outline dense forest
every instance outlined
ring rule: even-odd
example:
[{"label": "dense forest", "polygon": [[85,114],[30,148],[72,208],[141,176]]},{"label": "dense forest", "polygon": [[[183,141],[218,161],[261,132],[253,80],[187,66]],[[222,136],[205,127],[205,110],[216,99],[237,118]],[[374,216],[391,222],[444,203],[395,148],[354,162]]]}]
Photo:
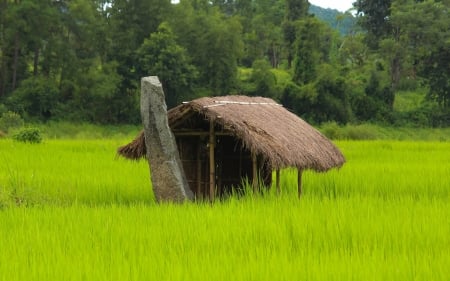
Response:
[{"label": "dense forest", "polygon": [[[183,101],[203,96],[237,94],[271,97],[307,120],[316,124],[331,121],[339,123],[376,122],[398,125],[450,126],[450,0],[356,0],[353,12],[337,14],[335,18],[325,21],[320,10],[311,8],[308,0],[182,0],[176,4],[166,0],[0,0],[0,116],[8,112],[15,112],[27,120],[36,121],[61,120],[103,123],[139,123],[139,86],[141,76],[158,75],[164,86],[168,106],[172,107]],[[405,91],[423,93],[425,98],[413,111],[397,112],[393,109],[397,94]]]}]

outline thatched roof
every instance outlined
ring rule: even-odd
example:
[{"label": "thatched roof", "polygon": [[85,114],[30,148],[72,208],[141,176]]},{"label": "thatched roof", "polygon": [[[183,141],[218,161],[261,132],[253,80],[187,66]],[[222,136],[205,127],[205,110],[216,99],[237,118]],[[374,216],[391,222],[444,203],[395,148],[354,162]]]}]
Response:
[{"label": "thatched roof", "polygon": [[[289,167],[295,167],[301,169],[312,169],[316,171],[325,171],[331,168],[342,166],[345,162],[345,158],[336,146],[322,134],[303,120],[269,98],[240,96],[225,96],[221,97],[207,97],[194,100],[180,105],[168,111],[168,118],[171,128],[182,120],[196,114],[202,115],[206,120],[212,120],[225,131],[229,132],[238,138],[247,149],[263,157],[272,169],[279,169]],[[145,156],[144,135],[142,131],[134,141],[118,150],[119,154],[127,158],[136,159]]]}]

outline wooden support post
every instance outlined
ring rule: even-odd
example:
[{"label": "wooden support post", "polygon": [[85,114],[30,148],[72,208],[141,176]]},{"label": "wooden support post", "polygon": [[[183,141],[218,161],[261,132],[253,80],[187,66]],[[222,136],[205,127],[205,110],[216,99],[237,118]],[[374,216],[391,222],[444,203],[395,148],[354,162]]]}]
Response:
[{"label": "wooden support post", "polygon": [[214,202],[215,196],[215,144],[215,138],[214,125],[214,121],[210,120],[209,141],[209,160],[210,180],[209,197],[211,202]]},{"label": "wooden support post", "polygon": [[299,199],[301,197],[302,189],[302,170],[300,169],[298,169],[298,195]]},{"label": "wooden support post", "polygon": [[278,195],[282,194],[281,193],[280,184],[280,171],[278,168],[276,171],[276,190]]},{"label": "wooden support post", "polygon": [[202,171],[201,159],[202,143],[202,139],[200,136],[198,140],[197,150],[197,154],[196,158],[197,162],[197,178],[196,195],[196,199],[198,200],[202,198],[202,192],[201,188],[202,184]]},{"label": "wooden support post", "polygon": [[243,177],[242,164],[243,152],[242,148],[240,148],[239,153],[239,177],[241,178]]},{"label": "wooden support post", "polygon": [[252,151],[252,184],[254,193],[257,193],[258,189],[258,175],[257,158],[256,153],[253,153]]}]

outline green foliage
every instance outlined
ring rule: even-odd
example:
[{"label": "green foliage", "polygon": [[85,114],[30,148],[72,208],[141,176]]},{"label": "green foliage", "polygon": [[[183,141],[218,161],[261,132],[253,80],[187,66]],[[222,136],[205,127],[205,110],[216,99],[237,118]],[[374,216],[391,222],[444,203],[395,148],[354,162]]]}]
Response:
[{"label": "green foliage", "polygon": [[430,90],[429,91],[428,97],[433,100],[437,101],[442,107],[450,112],[450,68],[448,63],[450,59],[450,51],[449,49],[450,43],[447,42],[447,47],[439,49],[435,52],[431,54],[427,57],[427,63],[423,65],[421,69],[421,73],[428,81]]},{"label": "green foliage", "polygon": [[365,91],[366,95],[373,98],[377,101],[381,102],[383,104],[383,108],[389,109],[393,107],[394,99],[394,94],[391,90],[389,86],[383,83],[382,78],[379,71],[373,71],[370,76],[368,83],[366,86]]},{"label": "green foliage", "polygon": [[57,86],[53,80],[42,77],[33,77],[23,81],[20,85],[9,98],[7,101],[9,108],[25,117],[37,118],[39,120],[47,120],[53,116],[55,112],[55,109],[59,99],[59,92]]},{"label": "green foliage", "polygon": [[391,10],[390,9],[392,0],[357,0],[354,4],[355,7],[359,16],[359,23],[367,32],[366,42],[368,43],[368,46],[374,49],[378,48],[378,43],[384,36],[388,35],[391,30],[389,19]]},{"label": "green foliage", "polygon": [[121,92],[120,88],[123,81],[121,76],[117,72],[118,65],[115,61],[104,65],[100,68],[94,67],[87,69],[85,73],[78,74],[77,79],[73,82],[66,80],[62,82],[62,97],[56,108],[55,119],[60,120],[67,120],[75,122],[112,123],[137,122],[139,114],[137,90],[126,92]]},{"label": "green foliage", "polygon": [[321,128],[321,132],[326,136],[331,139],[338,140],[373,140],[381,138],[378,132],[373,128],[369,126],[365,125],[359,125],[341,126],[335,122],[330,122],[322,125]]},{"label": "green foliage", "polygon": [[[380,0],[359,0],[354,3],[359,24],[344,34],[332,30],[330,26],[340,29],[356,18],[349,13],[341,14],[328,9],[318,9],[303,0],[214,1],[200,0],[184,0],[175,5],[165,0],[138,0],[92,1],[86,0],[42,1],[23,0],[19,1],[0,1],[0,103],[7,105],[0,109],[0,114],[9,110],[19,113],[26,120],[67,120],[107,124],[139,123],[139,82],[142,76],[158,75],[163,83],[170,108],[181,101],[204,96],[233,94],[239,92],[254,95],[259,93],[279,100],[283,99],[299,113],[317,122],[334,120],[340,123],[371,120],[397,124],[412,122],[447,125],[449,105],[448,49],[450,20],[448,1]],[[414,110],[397,112],[393,108],[394,97],[399,90],[420,91],[423,87],[429,90],[427,97],[431,104],[416,110],[417,118],[412,115]],[[253,78],[238,79],[238,67],[252,67]],[[321,78],[323,64],[335,70],[329,82]],[[382,67],[373,76],[373,64],[377,60]],[[275,73],[275,84],[269,72]],[[284,73],[281,80],[276,73]]]},{"label": "green foliage", "polygon": [[318,93],[317,102],[315,106],[316,110],[314,120],[317,122],[323,122],[333,120],[339,123],[344,124],[352,120],[352,110],[350,106],[350,90],[344,78],[339,75],[330,65],[322,65],[320,72],[321,73],[315,84],[316,90]]},{"label": "green foliage", "polygon": [[291,74],[287,71],[283,69],[270,69],[270,70],[275,76],[275,80],[276,80],[278,85],[283,86],[291,82],[292,79]]},{"label": "green foliage", "polygon": [[298,1],[294,0],[287,0],[285,6],[285,15],[284,20],[282,24],[284,39],[287,51],[288,68],[290,68],[295,55],[295,45],[298,40],[298,32],[297,23],[301,20],[308,17],[309,2],[302,0]]},{"label": "green foliage", "polygon": [[298,107],[302,105],[298,102],[298,100],[302,89],[296,84],[292,82],[286,84],[282,92],[282,94],[280,100],[283,106],[299,115],[302,113],[301,108]]},{"label": "green foliage", "polygon": [[[285,92],[284,102],[295,104],[293,108],[295,112],[311,122],[320,123],[333,120],[339,123],[344,124],[350,121],[352,117],[352,111],[350,101],[349,89],[346,82],[343,77],[329,65],[324,64],[320,66],[320,74],[313,83],[309,83],[300,87],[295,95],[295,87]],[[287,103],[283,105],[289,106]]]},{"label": "green foliage", "polygon": [[2,103],[0,103],[0,116],[7,112],[8,112],[8,110],[6,106]]},{"label": "green foliage", "polygon": [[167,104],[169,108],[173,107],[185,100],[193,99],[193,85],[198,75],[196,68],[191,64],[191,60],[185,49],[176,43],[176,38],[168,24],[165,22],[159,26],[157,31],[151,34],[149,38],[145,40],[137,52],[139,64],[139,71],[142,76],[154,75],[158,76],[163,86]]},{"label": "green foliage", "polygon": [[160,0],[154,0],[150,1],[146,0],[126,1],[128,0],[117,0],[112,2],[111,7],[107,9],[105,16],[108,20],[108,42],[110,47],[107,51],[107,59],[118,63],[117,73],[121,76],[122,80],[119,91],[123,93],[130,93],[139,88],[140,73],[135,70],[138,64],[138,57],[136,52],[148,36],[157,30],[158,26],[170,15],[171,7],[170,1]]},{"label": "green foliage", "polygon": [[427,121],[428,119],[428,124],[433,127],[448,127],[450,123],[450,111],[448,108],[444,108],[441,106],[436,106],[436,105],[432,103],[433,104],[425,104],[425,106],[421,108],[422,111],[426,111],[423,113],[428,116]]},{"label": "green foliage", "polygon": [[14,134],[12,138],[17,141],[19,142],[32,143],[39,143],[42,141],[42,137],[39,129],[30,127],[29,128],[25,128],[20,130],[16,133]]},{"label": "green foliage", "polygon": [[394,94],[390,87],[388,75],[385,71],[384,65],[382,61],[378,61],[372,62],[368,61],[364,69],[360,70],[361,73],[355,72],[350,73],[352,81],[349,83],[354,85],[349,89],[353,92],[350,101],[353,112],[357,120],[364,121],[379,121],[387,123],[393,123],[393,112]]},{"label": "green foliage", "polygon": [[300,85],[306,84],[314,81],[317,75],[317,69],[319,65],[330,60],[330,52],[334,44],[333,40],[334,36],[329,27],[322,22],[313,17],[309,17],[302,20],[297,21],[296,30],[295,53],[293,69],[293,81]]},{"label": "green foliage", "polygon": [[242,25],[237,17],[223,17],[219,10],[209,6],[196,5],[195,1],[183,1],[174,8],[174,15],[169,21],[172,28],[181,45],[185,48],[192,59],[192,64],[195,65],[199,73],[198,82],[199,88],[206,89],[209,95],[225,95],[230,93],[237,87],[237,65],[238,61],[243,54],[243,43],[241,35],[242,31]]},{"label": "green foliage", "polygon": [[6,133],[12,129],[16,129],[21,127],[24,125],[24,121],[20,115],[14,112],[8,111],[0,115],[0,131],[2,131]]},{"label": "green foliage", "polygon": [[340,63],[343,65],[346,65],[353,70],[358,70],[363,67],[366,62],[368,58],[368,47],[364,44],[363,39],[363,34],[357,34],[355,35],[349,35],[344,38],[339,48]]},{"label": "green foliage", "polygon": [[274,74],[270,70],[270,65],[267,61],[263,60],[258,60],[253,63],[252,69],[253,69],[250,79],[255,85],[255,91],[249,94],[255,96],[259,96],[275,98],[277,96],[275,87],[277,82]]},{"label": "green foliage", "polygon": [[291,83],[291,75],[284,70],[271,68],[269,62],[266,60],[256,60],[254,63],[252,68],[240,68],[238,77],[239,79],[239,85],[237,91],[239,94],[243,94],[251,96],[260,96],[269,97],[278,101],[281,99],[282,93],[287,84]]},{"label": "green foliage", "polygon": [[447,16],[450,11],[450,5],[444,1],[413,1],[395,1],[392,6],[392,21],[394,26],[401,31],[401,35],[398,40],[401,51],[410,57],[407,65],[409,72],[417,71],[420,76],[424,78],[429,87],[429,97],[439,103],[444,107],[448,107],[449,103],[449,67],[446,62],[450,58],[449,49],[450,31],[445,27],[450,25],[450,18]]},{"label": "green foliage", "polygon": [[415,110],[419,108],[425,100],[425,95],[424,89],[420,89],[422,90],[408,91],[404,91],[398,92],[396,93],[393,107],[395,111],[400,112],[407,112]]},{"label": "green foliage", "polygon": [[286,20],[294,22],[302,18],[307,16],[310,4],[309,1],[301,0],[300,1],[294,0],[287,0],[286,3],[286,12],[285,14]]}]

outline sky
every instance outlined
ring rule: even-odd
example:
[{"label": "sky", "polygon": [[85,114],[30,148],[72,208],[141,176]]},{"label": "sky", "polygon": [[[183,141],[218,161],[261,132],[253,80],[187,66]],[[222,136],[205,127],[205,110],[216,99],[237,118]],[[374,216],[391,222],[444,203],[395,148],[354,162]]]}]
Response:
[{"label": "sky", "polygon": [[336,9],[342,12],[344,12],[351,8],[352,8],[352,3],[356,1],[357,0],[309,0],[310,3],[324,8],[329,8]]}]

